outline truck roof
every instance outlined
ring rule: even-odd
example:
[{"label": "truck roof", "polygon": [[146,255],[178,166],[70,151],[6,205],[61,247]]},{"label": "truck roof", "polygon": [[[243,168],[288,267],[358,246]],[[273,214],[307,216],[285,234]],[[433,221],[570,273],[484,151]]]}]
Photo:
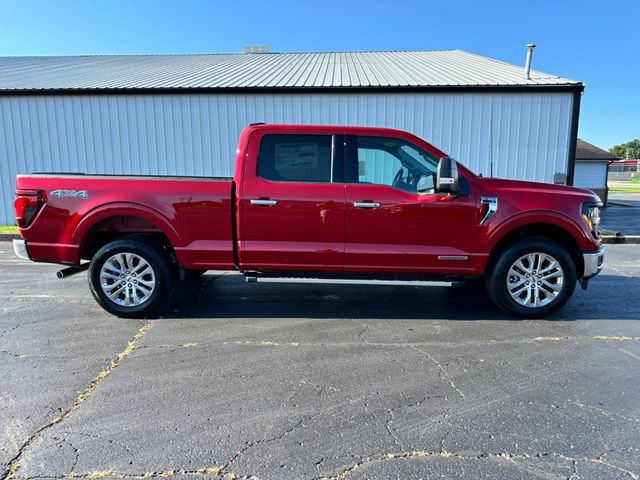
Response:
[{"label": "truck roof", "polygon": [[252,132],[259,131],[275,131],[317,134],[340,134],[363,135],[390,136],[403,139],[411,143],[415,143],[421,145],[432,154],[438,157],[447,156],[447,154],[431,144],[426,140],[411,133],[402,130],[382,127],[351,126],[331,125],[310,125],[288,124],[260,123],[252,123],[241,132],[239,143],[244,144]]},{"label": "truck roof", "polygon": [[252,123],[246,128],[253,130],[270,130],[279,129],[289,131],[312,131],[320,133],[364,133],[382,135],[392,133],[396,136],[411,136],[411,134],[402,130],[383,127],[352,126],[338,125],[281,124],[269,123]]}]

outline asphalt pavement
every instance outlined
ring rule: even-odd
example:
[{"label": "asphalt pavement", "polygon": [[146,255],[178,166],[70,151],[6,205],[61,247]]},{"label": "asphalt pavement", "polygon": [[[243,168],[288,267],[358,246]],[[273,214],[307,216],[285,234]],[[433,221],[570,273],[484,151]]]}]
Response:
[{"label": "asphalt pavement", "polygon": [[199,282],[181,284],[165,316],[150,321],[124,320],[106,314],[92,301],[84,273],[62,281],[54,278],[56,266],[26,262],[13,257],[8,242],[1,242],[0,255],[0,478],[112,478],[403,479],[638,479],[640,469],[640,246],[608,245],[605,268],[585,292],[579,288],[566,307],[546,320],[515,320],[497,311],[481,290],[413,287],[245,284],[239,275],[210,272]]},{"label": "asphalt pavement", "polygon": [[631,235],[635,236],[640,235],[640,188],[638,193],[626,193],[610,192],[608,206],[602,210],[601,215],[602,217],[601,222],[602,228],[606,229],[612,232],[628,236]]}]

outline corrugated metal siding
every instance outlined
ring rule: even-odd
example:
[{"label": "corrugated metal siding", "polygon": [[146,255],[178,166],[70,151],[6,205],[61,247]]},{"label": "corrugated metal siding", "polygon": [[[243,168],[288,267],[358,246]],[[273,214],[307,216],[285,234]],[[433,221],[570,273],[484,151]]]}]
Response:
[{"label": "corrugated metal siding", "polygon": [[531,71],[531,78],[526,80],[523,66],[510,64],[460,50],[434,51],[321,52],[307,53],[175,55],[128,55],[41,57],[0,57],[0,90],[32,90],[45,89],[78,90],[87,89],[254,88],[409,87],[449,86],[579,86],[580,82],[537,71]]},{"label": "corrugated metal siding", "polygon": [[606,188],[607,182],[606,174],[608,161],[602,162],[581,162],[577,161],[575,165],[574,186],[592,189],[595,188]]},{"label": "corrugated metal siding", "polygon": [[237,136],[242,128],[252,122],[355,125],[399,128],[419,135],[453,156],[476,172],[501,177],[552,182],[555,172],[566,173],[572,98],[572,93],[545,93],[333,94],[242,94],[43,96],[0,97],[0,168],[2,195],[1,224],[13,223],[12,201],[16,174],[37,171],[72,171],[92,173],[232,176]]}]

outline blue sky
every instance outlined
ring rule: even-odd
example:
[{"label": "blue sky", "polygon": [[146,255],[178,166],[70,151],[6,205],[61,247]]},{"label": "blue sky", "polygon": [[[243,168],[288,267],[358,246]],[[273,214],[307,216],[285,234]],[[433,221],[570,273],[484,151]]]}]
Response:
[{"label": "blue sky", "polygon": [[245,45],[269,45],[273,51],[307,51],[461,49],[520,65],[524,63],[526,42],[538,44],[532,65],[535,69],[583,81],[586,85],[581,108],[579,137],[605,148],[640,136],[640,0],[566,1],[562,0],[508,1],[324,0],[320,1],[246,0],[227,1],[199,0],[0,0],[0,55],[40,55],[240,52]]}]

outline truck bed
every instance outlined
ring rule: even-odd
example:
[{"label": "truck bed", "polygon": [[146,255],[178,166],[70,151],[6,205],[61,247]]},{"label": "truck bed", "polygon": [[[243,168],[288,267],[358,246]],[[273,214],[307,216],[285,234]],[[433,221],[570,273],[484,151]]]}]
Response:
[{"label": "truck bed", "polygon": [[29,253],[34,260],[77,264],[80,260],[90,231],[107,231],[117,222],[119,231],[138,232],[158,232],[169,239],[181,264],[188,268],[230,268],[233,264],[232,206],[231,199],[233,182],[231,178],[213,178],[169,176],[103,175],[37,173],[17,176],[17,190],[38,190],[44,192],[44,204],[26,230],[29,240]]}]

